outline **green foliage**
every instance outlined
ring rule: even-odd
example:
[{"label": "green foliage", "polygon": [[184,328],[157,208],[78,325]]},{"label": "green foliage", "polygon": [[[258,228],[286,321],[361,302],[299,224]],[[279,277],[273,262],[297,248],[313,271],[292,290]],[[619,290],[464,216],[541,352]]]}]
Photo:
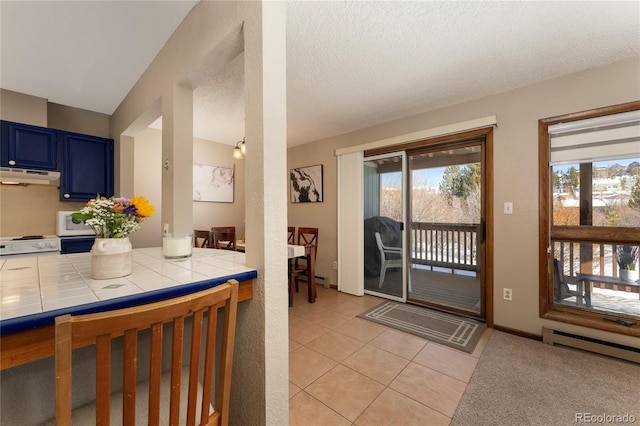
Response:
[{"label": "green foliage", "polygon": [[628,246],[624,245],[617,248],[617,260],[618,264],[621,269],[631,270],[635,270],[638,259],[638,246]]},{"label": "green foliage", "polygon": [[640,210],[640,178],[637,178],[631,190],[630,198],[628,203],[629,207]]},{"label": "green foliage", "polygon": [[606,220],[608,225],[611,226],[619,226],[622,221],[621,213],[620,212],[620,208],[615,204],[610,205],[606,210]]},{"label": "green foliage", "polygon": [[457,165],[447,167],[444,172],[442,180],[439,186],[439,190],[445,197],[450,205],[455,197],[466,200],[472,194],[478,192],[481,182],[481,167],[480,163],[474,163],[467,166],[461,167]]}]

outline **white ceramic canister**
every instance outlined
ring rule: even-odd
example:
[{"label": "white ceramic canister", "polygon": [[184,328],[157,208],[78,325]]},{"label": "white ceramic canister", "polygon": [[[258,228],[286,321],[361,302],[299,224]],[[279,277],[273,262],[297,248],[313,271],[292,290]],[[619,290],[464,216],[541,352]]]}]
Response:
[{"label": "white ceramic canister", "polygon": [[93,279],[107,279],[120,277],[128,275],[132,273],[133,266],[132,255],[132,246],[128,237],[123,238],[96,238],[91,250],[92,269],[91,275]]}]

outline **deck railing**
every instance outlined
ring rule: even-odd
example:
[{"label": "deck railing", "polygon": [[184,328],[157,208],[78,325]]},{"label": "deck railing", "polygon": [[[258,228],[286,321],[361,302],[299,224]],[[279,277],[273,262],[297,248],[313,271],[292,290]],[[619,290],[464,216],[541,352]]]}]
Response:
[{"label": "deck railing", "polygon": [[437,267],[473,271],[479,271],[479,237],[481,233],[481,224],[457,224],[413,222],[411,226],[410,253],[412,263],[433,267]]},{"label": "deck railing", "polygon": [[[554,258],[560,262],[561,269],[566,277],[572,277],[581,272],[589,274],[613,277],[618,277],[620,269],[617,262],[616,253],[619,246],[615,244],[595,243],[584,243],[564,241],[553,241],[553,248]],[[632,288],[610,284],[593,282],[594,287],[604,288],[621,291],[634,292],[638,292],[638,288]]]}]

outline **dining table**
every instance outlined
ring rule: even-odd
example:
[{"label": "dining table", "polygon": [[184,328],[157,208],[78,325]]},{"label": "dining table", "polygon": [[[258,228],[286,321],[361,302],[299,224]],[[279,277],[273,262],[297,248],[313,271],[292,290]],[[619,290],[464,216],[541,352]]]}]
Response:
[{"label": "dining table", "polygon": [[233,278],[239,282],[238,302],[253,298],[253,283],[257,276],[257,270],[245,266],[245,254],[233,251],[204,248],[194,248],[190,257],[175,259],[164,259],[161,247],[133,249],[133,273],[119,278],[101,280],[91,279],[91,253],[19,258],[4,258],[0,260],[0,288],[2,295],[0,310],[0,336],[1,340],[0,361],[0,370],[16,366],[51,356],[54,352],[54,325],[56,317],[65,314],[75,315],[107,311],[144,304],[199,291],[220,285]]},{"label": "dining table", "polygon": [[[288,244],[288,258],[291,263],[296,257],[304,257],[306,260],[308,283],[308,303],[314,303],[317,296],[317,292],[315,276],[315,258],[316,246],[313,244],[300,245]],[[293,306],[293,293],[294,283],[290,282],[289,285],[289,306]]]}]

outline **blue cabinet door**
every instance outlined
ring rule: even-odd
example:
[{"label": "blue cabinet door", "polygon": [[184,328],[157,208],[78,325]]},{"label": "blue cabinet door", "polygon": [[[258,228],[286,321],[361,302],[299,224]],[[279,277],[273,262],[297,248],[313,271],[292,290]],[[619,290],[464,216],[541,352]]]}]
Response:
[{"label": "blue cabinet door", "polygon": [[1,126],[1,165],[7,167],[22,168],[44,170],[57,170],[57,130],[6,121],[2,121]]},{"label": "blue cabinet door", "polygon": [[93,245],[95,241],[95,237],[76,237],[72,238],[65,238],[61,239],[61,254],[65,254],[80,253],[90,252]]},{"label": "blue cabinet door", "polygon": [[94,198],[98,193],[102,196],[109,197],[113,195],[113,140],[104,138],[60,131],[60,141],[62,149],[61,161],[62,165],[61,175],[60,200],[79,200],[84,201]]}]

